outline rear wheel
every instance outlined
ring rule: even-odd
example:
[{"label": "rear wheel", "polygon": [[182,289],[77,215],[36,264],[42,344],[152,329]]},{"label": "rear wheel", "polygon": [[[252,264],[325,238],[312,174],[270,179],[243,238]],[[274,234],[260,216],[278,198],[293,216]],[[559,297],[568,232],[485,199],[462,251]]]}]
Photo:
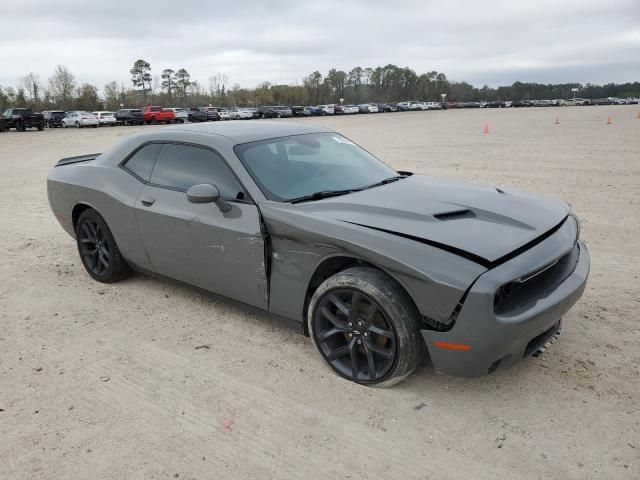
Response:
[{"label": "rear wheel", "polygon": [[125,277],[130,273],[130,269],[123,258],[110,230],[102,217],[93,209],[86,209],[80,216],[77,222],[76,229],[77,244],[82,263],[91,277],[98,281],[105,283],[115,282]]},{"label": "rear wheel", "polygon": [[315,292],[310,302],[308,313],[308,324],[310,335],[316,347],[330,367],[341,376],[356,383],[380,387],[389,387],[404,379],[416,369],[425,355],[426,348],[419,332],[419,315],[410,298],[396,282],[381,271],[368,267],[356,267],[345,270],[326,280]]},{"label": "rear wheel", "polygon": [[76,121],[75,126],[78,128],[82,128],[79,122]]}]

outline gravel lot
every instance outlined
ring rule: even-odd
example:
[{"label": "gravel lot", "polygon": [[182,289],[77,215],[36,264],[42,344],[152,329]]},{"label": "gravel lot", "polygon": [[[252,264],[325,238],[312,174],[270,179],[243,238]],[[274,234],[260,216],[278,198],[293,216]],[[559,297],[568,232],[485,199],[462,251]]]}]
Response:
[{"label": "gravel lot", "polygon": [[[566,318],[560,339],[542,358],[532,358],[513,369],[472,380],[441,376],[426,367],[389,391],[348,384],[326,369],[310,341],[291,327],[164,281],[136,276],[114,285],[97,284],[82,270],[74,242],[59,226],[47,206],[45,178],[60,157],[103,151],[124,136],[148,127],[110,128],[0,134],[0,325],[0,479],[179,478],[332,479],[336,478],[477,479],[640,479],[640,340],[638,314],[640,307],[640,106],[618,106],[418,112],[298,120],[329,126],[353,139],[395,167],[439,177],[521,188],[567,200],[582,219],[582,234],[592,253],[592,274],[584,296]],[[486,122],[492,132],[481,133]]]}]

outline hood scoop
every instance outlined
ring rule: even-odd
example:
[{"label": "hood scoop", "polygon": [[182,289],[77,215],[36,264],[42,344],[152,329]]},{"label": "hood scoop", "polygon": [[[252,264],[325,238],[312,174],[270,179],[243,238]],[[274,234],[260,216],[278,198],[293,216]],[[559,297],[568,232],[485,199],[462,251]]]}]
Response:
[{"label": "hood scoop", "polygon": [[437,219],[443,221],[461,220],[462,219],[475,218],[476,216],[472,211],[468,209],[463,209],[465,210],[460,210],[442,213],[432,215]]}]

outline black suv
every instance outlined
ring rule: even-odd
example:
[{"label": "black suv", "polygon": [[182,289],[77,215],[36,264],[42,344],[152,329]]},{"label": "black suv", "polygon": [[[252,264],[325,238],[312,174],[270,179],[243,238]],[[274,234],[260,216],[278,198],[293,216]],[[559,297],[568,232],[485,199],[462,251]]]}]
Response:
[{"label": "black suv", "polygon": [[66,116],[66,112],[62,111],[44,111],[42,112],[45,121],[45,125],[49,128],[62,127],[62,121]]},{"label": "black suv", "polygon": [[214,107],[200,107],[199,109],[200,111],[205,113],[207,117],[206,120],[209,121],[216,121],[220,120],[220,116],[216,108]]},{"label": "black suv", "polygon": [[208,113],[199,109],[195,107],[184,108],[188,115],[188,121],[193,123],[194,122],[206,122],[208,119]]},{"label": "black suv", "polygon": [[116,111],[114,115],[117,124],[121,124],[125,126],[132,125],[142,125],[145,123],[144,118],[144,114],[141,109],[121,109]]}]

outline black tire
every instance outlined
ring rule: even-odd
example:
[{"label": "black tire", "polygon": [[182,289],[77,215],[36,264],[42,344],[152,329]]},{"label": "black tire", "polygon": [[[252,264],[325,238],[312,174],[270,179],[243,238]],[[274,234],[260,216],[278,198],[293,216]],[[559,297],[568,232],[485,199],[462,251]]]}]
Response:
[{"label": "black tire", "polygon": [[76,128],[78,128],[78,129],[82,128],[82,127],[79,122],[76,121],[75,124]]},{"label": "black tire", "polygon": [[[408,294],[392,279],[384,273],[371,267],[354,267],[343,271],[327,279],[319,286],[310,300],[307,319],[309,332],[314,344],[329,366],[339,375],[356,383],[378,387],[389,387],[403,380],[417,368],[426,354],[426,348],[419,332],[420,316]],[[355,303],[355,314],[351,307]]]},{"label": "black tire", "polygon": [[130,269],[122,256],[113,236],[104,219],[93,209],[87,209],[81,213],[76,225],[76,237],[79,254],[82,262],[87,272],[93,279],[103,283],[111,283],[121,280],[130,274]]},{"label": "black tire", "polygon": [[44,125],[39,125],[38,127],[37,125],[37,130],[39,131],[43,131],[44,129]]}]

